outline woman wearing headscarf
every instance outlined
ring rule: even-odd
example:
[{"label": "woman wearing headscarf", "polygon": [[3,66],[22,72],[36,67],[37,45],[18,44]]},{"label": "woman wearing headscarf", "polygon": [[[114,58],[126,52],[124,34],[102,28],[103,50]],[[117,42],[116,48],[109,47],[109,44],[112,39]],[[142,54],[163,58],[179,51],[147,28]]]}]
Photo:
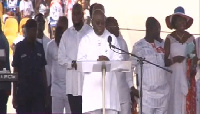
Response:
[{"label": "woman wearing headscarf", "polygon": [[170,66],[171,70],[172,68],[172,73],[170,77],[171,94],[170,99],[169,110],[169,114],[196,114],[196,85],[195,81],[196,65],[197,58],[196,56],[195,41],[193,35],[186,31],[192,24],[193,23],[193,19],[189,16],[185,15],[185,11],[182,7],[178,7],[174,10],[174,14],[171,15],[166,17],[166,21],[167,27],[174,30],[171,34],[167,35],[164,48],[165,48],[165,62],[166,66]]}]

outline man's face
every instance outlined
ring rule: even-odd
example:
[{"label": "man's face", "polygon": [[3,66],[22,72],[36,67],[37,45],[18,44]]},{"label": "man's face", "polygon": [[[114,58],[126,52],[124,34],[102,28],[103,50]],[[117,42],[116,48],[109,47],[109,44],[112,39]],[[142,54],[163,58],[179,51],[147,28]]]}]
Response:
[{"label": "man's face", "polygon": [[26,31],[26,37],[27,37],[29,41],[34,42],[36,40],[37,32],[37,28],[36,27],[34,28],[27,28]]},{"label": "man's face", "polygon": [[118,24],[114,19],[113,21],[109,23],[106,25],[106,29],[112,34],[114,34],[117,38],[119,35],[119,28]]},{"label": "man's face", "polygon": [[37,28],[40,32],[40,30],[43,31],[44,31],[45,27],[45,21],[43,17],[39,17],[39,15],[36,19],[37,24]]},{"label": "man's face", "polygon": [[155,38],[159,38],[160,37],[160,33],[161,27],[159,23],[155,23],[157,24],[152,28],[151,32],[154,37]]},{"label": "man's face", "polygon": [[82,22],[83,20],[83,13],[81,8],[74,8],[72,11],[72,20],[73,24],[78,24]]},{"label": "man's face", "polygon": [[97,15],[93,15],[92,24],[94,31],[97,35],[102,35],[105,29],[105,18],[104,14],[95,14]]}]

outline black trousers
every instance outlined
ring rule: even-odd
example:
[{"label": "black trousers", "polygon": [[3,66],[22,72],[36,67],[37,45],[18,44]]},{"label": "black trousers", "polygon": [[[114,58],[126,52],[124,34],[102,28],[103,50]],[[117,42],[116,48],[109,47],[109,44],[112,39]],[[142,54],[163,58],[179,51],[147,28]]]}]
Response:
[{"label": "black trousers", "polygon": [[49,101],[47,101],[48,103],[47,105],[46,103],[45,110],[45,114],[52,114],[52,97],[49,95],[51,94],[49,94],[46,99],[47,100]]},{"label": "black trousers", "polygon": [[9,95],[8,94],[6,90],[0,90],[0,114],[6,114],[7,112],[7,103]]},{"label": "black trousers", "polygon": [[82,114],[82,96],[74,96],[70,94],[69,93],[68,98],[71,111],[72,114]]},{"label": "black trousers", "polygon": [[17,105],[17,110],[16,110],[18,114],[23,113],[21,114],[28,113],[44,113],[45,111],[45,101],[44,96],[40,95],[36,96],[25,97],[21,98],[17,98],[17,102],[18,106]]}]

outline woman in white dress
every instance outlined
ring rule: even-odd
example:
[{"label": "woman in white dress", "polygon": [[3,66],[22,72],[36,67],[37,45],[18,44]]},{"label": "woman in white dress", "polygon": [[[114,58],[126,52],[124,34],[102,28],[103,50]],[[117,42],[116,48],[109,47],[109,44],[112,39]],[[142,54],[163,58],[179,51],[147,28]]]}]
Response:
[{"label": "woman in white dress", "polygon": [[[194,73],[192,72],[194,67],[196,64],[196,57],[195,42],[194,38],[189,32],[185,31],[187,29],[192,25],[193,19],[190,17],[184,14],[184,10],[182,7],[178,7],[174,10],[174,14],[171,15],[166,17],[166,23],[169,29],[175,29],[175,31],[168,35],[165,42],[165,62],[166,66],[170,66],[173,72],[170,77],[171,94],[170,99],[169,110],[169,114],[184,114],[188,113],[192,114],[196,114],[196,101],[195,103],[196,97],[196,89]],[[191,48],[193,49],[191,54],[189,54],[194,56],[192,57],[188,57],[187,53],[190,47]],[[193,64],[188,63],[192,59],[193,63]]]}]

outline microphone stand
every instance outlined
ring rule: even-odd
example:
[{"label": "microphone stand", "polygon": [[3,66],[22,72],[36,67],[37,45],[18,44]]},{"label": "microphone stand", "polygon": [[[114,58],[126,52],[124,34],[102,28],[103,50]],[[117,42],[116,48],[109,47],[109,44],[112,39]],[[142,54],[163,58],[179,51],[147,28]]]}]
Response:
[{"label": "microphone stand", "polygon": [[105,60],[102,64],[102,69],[101,67],[102,73],[102,81],[103,79],[102,84],[103,87],[102,88],[102,93],[103,99],[102,99],[103,113],[101,114],[105,114],[105,81],[106,69]]},{"label": "microphone stand", "polygon": [[110,47],[114,49],[120,50],[120,51],[125,53],[126,54],[130,55],[137,58],[140,65],[140,70],[141,68],[140,73],[141,73],[141,77],[140,92],[139,91],[140,98],[140,113],[142,114],[142,88],[143,74],[143,66],[144,62],[146,62],[153,65],[166,71],[172,73],[172,71],[166,68],[160,66],[149,61],[145,60],[145,58],[140,57],[136,55],[125,51],[115,46],[110,44]]}]

